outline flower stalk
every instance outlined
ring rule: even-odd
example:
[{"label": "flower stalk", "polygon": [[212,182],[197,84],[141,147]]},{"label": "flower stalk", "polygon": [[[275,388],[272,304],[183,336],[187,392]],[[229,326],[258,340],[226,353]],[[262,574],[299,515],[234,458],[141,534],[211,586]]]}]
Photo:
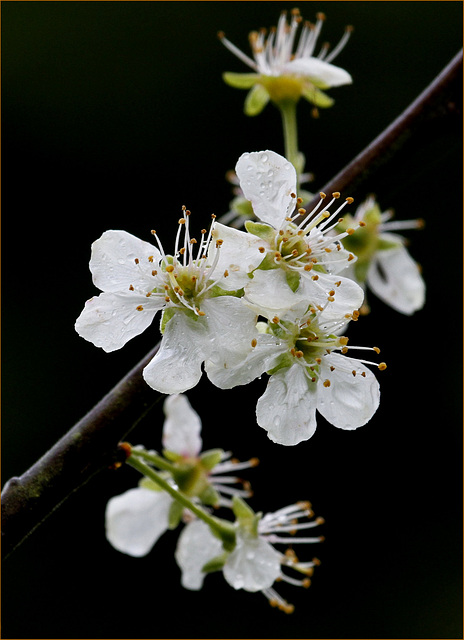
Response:
[{"label": "flower stalk", "polygon": [[225,520],[213,516],[200,507],[182,492],[177,489],[151,467],[146,464],[139,458],[140,451],[133,449],[131,454],[126,461],[126,463],[154,482],[180,504],[206,523],[214,535],[222,540],[223,546],[225,550],[230,551],[235,547],[235,540],[236,536],[233,526]]}]

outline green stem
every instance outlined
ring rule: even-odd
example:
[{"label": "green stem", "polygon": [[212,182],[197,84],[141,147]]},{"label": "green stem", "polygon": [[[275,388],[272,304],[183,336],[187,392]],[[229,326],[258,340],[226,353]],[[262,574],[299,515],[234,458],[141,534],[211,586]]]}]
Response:
[{"label": "green stem", "polygon": [[171,463],[161,456],[155,453],[147,451],[143,449],[131,448],[131,454],[139,457],[150,462],[159,468],[166,471],[173,472],[177,469],[175,465]]},{"label": "green stem", "polygon": [[278,104],[282,117],[285,151],[285,156],[294,166],[299,176],[302,170],[300,166],[300,155],[298,149],[297,118],[296,114],[297,102],[288,100],[281,102]]},{"label": "green stem", "polygon": [[225,520],[220,519],[208,513],[196,504],[187,496],[175,488],[156,471],[147,465],[140,459],[132,455],[125,461],[131,466],[145,476],[152,480],[175,500],[183,506],[188,509],[207,524],[215,535],[222,540],[224,549],[231,551],[235,546],[235,531],[232,524]]}]

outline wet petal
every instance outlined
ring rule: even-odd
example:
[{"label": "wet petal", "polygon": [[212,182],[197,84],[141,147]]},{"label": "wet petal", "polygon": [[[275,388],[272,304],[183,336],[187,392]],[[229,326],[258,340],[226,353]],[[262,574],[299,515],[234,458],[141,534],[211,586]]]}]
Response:
[{"label": "wet petal", "polygon": [[[327,421],[339,428],[350,430],[355,429],[367,423],[372,417],[379,405],[380,399],[380,390],[378,381],[372,371],[355,359],[335,353],[331,353],[322,359],[321,370],[321,380],[330,380],[330,386],[325,386],[319,382],[318,389],[317,408]],[[329,368],[333,366],[333,371]]]},{"label": "wet petal", "polygon": [[261,239],[251,234],[216,223],[213,235],[214,240],[222,239],[223,242],[220,248],[216,249],[214,241],[210,244],[210,249],[208,255],[208,264],[210,264],[216,252],[219,251],[218,261],[214,274],[214,278],[219,277],[227,271],[228,275],[219,281],[218,285],[227,290],[236,290],[242,288],[249,280],[248,273],[256,268],[261,262],[263,258],[263,254],[259,250],[263,243]]},{"label": "wet petal", "polygon": [[157,248],[150,244],[124,231],[116,230],[110,230],[104,232],[100,238],[92,244],[90,267],[94,283],[101,291],[125,293],[131,285],[137,289],[141,289],[146,294],[155,287],[154,277],[151,272],[156,269],[161,257]]},{"label": "wet petal", "polygon": [[202,571],[202,567],[210,560],[222,553],[222,542],[212,534],[207,524],[200,520],[195,520],[185,526],[179,537],[175,554],[175,559],[182,572],[181,584],[184,588],[192,590],[197,590],[201,589],[206,574]]},{"label": "wet petal", "polygon": [[296,202],[290,195],[296,192],[296,172],[292,164],[283,157],[276,153],[268,150],[259,152],[245,153],[239,159],[236,165],[236,171],[243,192],[246,198],[251,201],[255,215],[261,220],[279,228],[286,217],[291,214]]},{"label": "wet petal", "polygon": [[265,540],[258,538],[244,538],[237,536],[237,545],[226,561],[223,571],[227,582],[236,589],[243,589],[250,592],[254,592],[269,588],[280,574],[280,554]]},{"label": "wet petal", "polygon": [[166,493],[154,491],[144,488],[135,488],[110,499],[106,508],[106,536],[113,547],[122,552],[135,557],[145,556],[168,527],[168,513],[173,499]]},{"label": "wet petal", "polygon": [[168,397],[164,403],[164,410],[166,417],[163,427],[162,443],[164,448],[186,457],[196,457],[202,448],[201,429],[202,424],[199,415],[194,411],[185,395],[177,394]]},{"label": "wet petal", "polygon": [[268,431],[268,437],[276,443],[290,446],[309,439],[314,433],[317,425],[315,416],[316,408],[316,384],[309,381],[301,365],[295,364],[288,368],[280,370],[270,377],[265,393],[258,401],[256,411],[258,425]]},{"label": "wet petal", "polygon": [[130,294],[103,293],[87,301],[83,310],[75,323],[75,329],[80,336],[108,352],[119,349],[134,337],[142,333],[152,322],[156,312],[164,306],[164,298],[159,298],[155,296],[148,298],[134,292]]},{"label": "wet petal", "polygon": [[403,246],[395,249],[376,252],[367,274],[367,284],[378,297],[398,311],[404,314],[409,315],[422,308],[425,302],[425,285],[416,262],[412,259],[407,250]]},{"label": "wet petal", "polygon": [[341,68],[314,57],[307,58],[298,58],[289,62],[282,66],[281,70],[285,72],[305,76],[317,86],[322,89],[330,87],[352,84],[352,77],[347,71]]},{"label": "wet petal", "polygon": [[182,393],[196,385],[202,376],[202,363],[209,354],[211,346],[207,329],[201,319],[196,320],[186,315],[183,311],[179,311],[167,322],[159,351],[143,371],[143,376],[148,385],[159,392],[169,394]]}]

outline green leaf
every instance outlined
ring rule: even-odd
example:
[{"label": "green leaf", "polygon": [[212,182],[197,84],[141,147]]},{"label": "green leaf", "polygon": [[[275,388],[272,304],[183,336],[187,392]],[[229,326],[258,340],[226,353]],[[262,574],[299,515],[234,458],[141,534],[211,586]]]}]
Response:
[{"label": "green leaf", "polygon": [[326,108],[330,107],[334,104],[334,100],[329,96],[322,91],[310,83],[303,88],[302,93],[303,97],[312,104],[320,108]]},{"label": "green leaf", "polygon": [[258,115],[262,111],[269,101],[270,97],[268,92],[261,84],[256,84],[249,92],[245,100],[244,109],[245,114],[249,116],[253,116]]},{"label": "green leaf", "polygon": [[224,81],[230,86],[241,89],[249,89],[255,85],[260,76],[255,73],[243,73],[225,72],[222,76]]}]

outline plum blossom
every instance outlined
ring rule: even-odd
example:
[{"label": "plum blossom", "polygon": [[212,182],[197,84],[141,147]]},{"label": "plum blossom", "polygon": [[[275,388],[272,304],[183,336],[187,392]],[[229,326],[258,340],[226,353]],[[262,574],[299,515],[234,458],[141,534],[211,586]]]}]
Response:
[{"label": "plum blossom", "polygon": [[335,101],[321,90],[353,83],[349,73],[331,63],[345,46],[353,28],[347,27],[343,36],[337,46],[329,53],[329,45],[323,45],[318,54],[314,55],[317,42],[325,17],[322,13],[317,14],[316,24],[304,21],[296,47],[296,36],[299,26],[303,21],[298,9],[291,11],[290,23],[287,22],[287,11],[282,12],[276,28],[272,27],[267,38],[266,29],[250,32],[249,37],[253,58],[245,54],[220,32],[219,36],[225,46],[254,72],[245,74],[228,72],[223,75],[225,82],[234,87],[244,89],[251,89],[245,101],[245,112],[249,115],[259,114],[270,99],[277,103],[288,100],[296,101],[303,97],[317,107],[330,107]]},{"label": "plum blossom", "polygon": [[[230,507],[232,503],[229,496],[238,495],[246,498],[251,495],[249,486],[236,476],[226,474],[255,466],[257,459],[241,462],[227,460],[231,456],[221,450],[213,450],[201,453],[202,446],[200,417],[192,408],[186,396],[182,395],[171,395],[165,400],[164,407],[166,418],[163,427],[162,441],[170,459],[175,461],[176,471],[172,475],[172,482],[187,495],[200,502]],[[144,478],[138,486],[110,499],[107,504],[105,518],[107,538],[114,548],[121,552],[134,557],[141,557],[147,555],[161,535],[170,528],[178,525],[180,517],[189,521],[193,515],[179,507],[173,498],[162,490],[153,482]],[[232,485],[243,484],[243,489]],[[218,543],[221,549],[221,540],[215,539]]]},{"label": "plum blossom", "polygon": [[[202,362],[214,351],[228,348],[230,336],[242,327],[254,322],[254,314],[234,295],[247,280],[247,259],[253,248],[254,239],[243,232],[233,229],[222,228],[228,239],[237,234],[245,236],[240,255],[229,255],[228,246],[215,228],[214,218],[209,232],[202,230],[200,243],[190,235],[189,222],[190,212],[183,207],[184,216],[180,219],[173,255],[166,254],[156,232],[152,231],[159,248],[124,231],[118,230],[106,231],[92,246],[90,267],[94,283],[103,293],[88,300],[75,325],[77,334],[108,352],[121,348],[131,339],[144,331],[152,322],[158,311],[163,311],[161,326],[163,337],[159,351],[143,372],[146,382],[153,388],[163,393],[180,393],[196,385],[202,374]],[[255,247],[253,255],[258,253]]]},{"label": "plum blossom", "polygon": [[[364,288],[368,287],[384,302],[400,313],[411,315],[425,304],[425,284],[417,264],[411,257],[405,247],[406,239],[400,235],[390,232],[395,231],[421,228],[424,224],[422,219],[398,221],[390,221],[394,213],[391,209],[382,213],[374,197],[370,196],[357,209],[354,217],[347,215],[337,228],[338,233],[348,226],[364,223],[363,227],[353,236],[345,239],[345,246],[356,253],[358,260],[349,270],[348,275],[356,280]],[[363,308],[368,311],[366,302]]]},{"label": "plum blossom", "polygon": [[[236,516],[237,544],[232,552],[224,554],[219,541],[212,535],[208,525],[198,520],[186,526],[179,537],[175,556],[182,573],[181,583],[186,589],[200,590],[207,572],[221,569],[227,583],[235,589],[243,589],[249,592],[262,592],[272,605],[288,613],[292,612],[294,607],[283,599],[276,591],[273,586],[276,581],[289,583],[295,586],[309,587],[314,566],[320,563],[317,559],[301,563],[293,550],[289,549],[283,554],[272,545],[312,543],[323,541],[322,537],[300,537],[295,535],[297,531],[315,527],[323,523],[322,517],[307,522],[306,519],[314,515],[308,502],[299,502],[265,515],[255,513],[243,501],[234,499],[234,512]],[[290,575],[284,569],[288,569],[305,577],[299,579]]]},{"label": "plum blossom", "polygon": [[[244,196],[251,201],[255,215],[261,222],[248,221],[244,224],[250,235],[260,239],[258,246],[261,259],[245,287],[245,295],[248,301],[276,313],[281,313],[298,300],[306,300],[315,305],[326,305],[329,290],[334,299],[328,312],[335,316],[350,312],[362,304],[364,296],[363,290],[352,280],[339,275],[355,258],[354,254],[344,249],[341,241],[353,233],[359,225],[355,225],[334,236],[331,232],[341,211],[353,198],[347,198],[332,214],[327,211],[338,199],[340,194],[336,192],[324,210],[320,211],[326,195],[321,193],[321,199],[307,219],[298,224],[294,221],[300,216],[301,210],[294,211],[298,201],[296,194],[296,172],[292,164],[272,150],[242,154],[237,163],[236,170]],[[235,234],[228,242],[229,250],[239,254],[245,237]],[[253,265],[258,261],[254,257]]]},{"label": "plum blossom", "polygon": [[[288,310],[281,316],[268,317],[268,323],[259,322],[254,336],[249,335],[249,340],[227,360],[218,359],[207,363],[209,379],[217,386],[224,389],[247,384],[267,371],[270,376],[266,390],[258,401],[256,411],[257,423],[268,432],[268,438],[277,443],[291,446],[311,438],[317,428],[316,410],[331,424],[341,429],[352,430],[364,425],[370,420],[378,407],[380,398],[379,383],[373,374],[365,365],[376,364],[362,359],[347,357],[348,350],[366,349],[379,353],[378,347],[348,347],[348,337],[339,335],[350,320],[357,320],[359,315],[357,309],[336,319],[330,314],[326,314],[329,303],[321,310],[301,303]],[[386,368],[385,363],[379,363],[378,368],[382,370]]]}]

